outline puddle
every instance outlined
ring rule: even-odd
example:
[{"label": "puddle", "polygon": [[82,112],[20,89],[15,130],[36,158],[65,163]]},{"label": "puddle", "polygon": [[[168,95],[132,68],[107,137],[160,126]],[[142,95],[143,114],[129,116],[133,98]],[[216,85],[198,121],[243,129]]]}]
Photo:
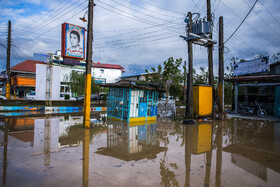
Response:
[{"label": "puddle", "polygon": [[57,116],[13,117],[0,118],[0,161],[2,173],[0,186],[75,186],[278,186],[280,175],[280,122],[257,121],[251,120],[238,120],[234,119],[221,122],[204,122],[194,125],[184,125],[170,121],[158,121],[154,123],[125,123],[113,121],[105,122],[106,116],[102,115],[92,116],[91,122],[96,124],[92,129],[86,129],[82,127],[82,114],[66,114]]}]

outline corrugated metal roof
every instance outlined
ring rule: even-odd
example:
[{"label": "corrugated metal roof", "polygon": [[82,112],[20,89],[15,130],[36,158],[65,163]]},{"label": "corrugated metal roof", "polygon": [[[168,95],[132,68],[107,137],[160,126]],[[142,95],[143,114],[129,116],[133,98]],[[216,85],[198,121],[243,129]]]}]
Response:
[{"label": "corrugated metal roof", "polygon": [[36,64],[45,64],[45,63],[41,61],[30,60],[26,60],[20,63],[15,66],[12,67],[11,70],[14,71],[31,72],[36,72]]},{"label": "corrugated metal roof", "polygon": [[116,69],[123,69],[125,68],[120,65],[110,64],[104,64],[97,62],[99,63],[94,63],[93,62],[92,67],[97,68],[101,68]]},{"label": "corrugated metal roof", "polygon": [[260,76],[244,76],[234,77],[225,79],[223,80],[231,82],[238,81],[248,81],[263,80],[276,80],[280,79],[280,75],[264,75]]}]

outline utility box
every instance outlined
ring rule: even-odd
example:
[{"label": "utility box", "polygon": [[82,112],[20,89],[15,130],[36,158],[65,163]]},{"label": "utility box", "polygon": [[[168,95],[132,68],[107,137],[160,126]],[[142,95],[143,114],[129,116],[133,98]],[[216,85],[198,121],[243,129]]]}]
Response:
[{"label": "utility box", "polygon": [[212,87],[207,85],[195,85],[197,86],[193,86],[193,98],[194,114],[198,116],[208,116],[212,115],[212,109],[213,105],[212,100]]}]

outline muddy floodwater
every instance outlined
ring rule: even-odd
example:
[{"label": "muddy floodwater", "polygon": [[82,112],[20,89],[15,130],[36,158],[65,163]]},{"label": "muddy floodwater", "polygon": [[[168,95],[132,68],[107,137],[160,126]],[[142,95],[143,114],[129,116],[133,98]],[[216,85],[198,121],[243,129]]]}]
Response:
[{"label": "muddy floodwater", "polygon": [[98,186],[185,186],[279,186],[280,182],[280,122],[261,121],[232,119],[223,121],[203,122],[192,125],[183,125],[178,122],[160,119],[155,123],[125,123],[114,121],[106,121],[106,117],[102,116],[93,117],[91,121],[95,124],[91,129],[84,129],[81,124],[82,116],[75,114],[58,116],[48,116],[6,117],[0,119],[0,153],[1,177],[0,186]]}]

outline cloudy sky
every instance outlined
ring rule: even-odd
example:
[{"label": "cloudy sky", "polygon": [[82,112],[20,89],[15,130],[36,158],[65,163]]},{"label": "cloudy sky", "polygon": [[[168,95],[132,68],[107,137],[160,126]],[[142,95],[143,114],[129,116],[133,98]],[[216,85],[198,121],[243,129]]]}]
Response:
[{"label": "cloudy sky", "polygon": [[[200,13],[200,18],[206,17],[206,0],[95,0],[94,15],[94,26],[93,61],[98,62],[122,65],[125,69],[125,75],[131,75],[142,73],[147,69],[161,64],[170,57],[187,59],[187,43],[178,36],[185,35],[185,27],[184,18],[188,12]],[[83,0],[0,0],[0,43],[6,46],[8,21],[12,20],[12,36],[11,67],[25,60],[33,58],[33,53],[54,53],[61,48],[61,24],[66,22],[86,27],[88,23],[84,23],[78,18],[84,16],[87,10],[88,0]],[[280,0],[258,0],[253,10],[235,34],[225,45],[225,60],[226,66],[232,57],[247,59],[253,58],[256,54],[267,55],[272,55],[280,52]],[[224,16],[224,36],[225,42],[238,26],[254,4],[256,0],[211,0],[214,24],[213,38],[218,41],[218,20],[220,16]],[[200,46],[194,45],[194,68],[208,67],[207,49]],[[6,53],[4,47],[0,46],[0,71],[4,70],[6,66]],[[214,73],[217,74],[218,64],[218,54],[217,47],[214,47]]]}]

